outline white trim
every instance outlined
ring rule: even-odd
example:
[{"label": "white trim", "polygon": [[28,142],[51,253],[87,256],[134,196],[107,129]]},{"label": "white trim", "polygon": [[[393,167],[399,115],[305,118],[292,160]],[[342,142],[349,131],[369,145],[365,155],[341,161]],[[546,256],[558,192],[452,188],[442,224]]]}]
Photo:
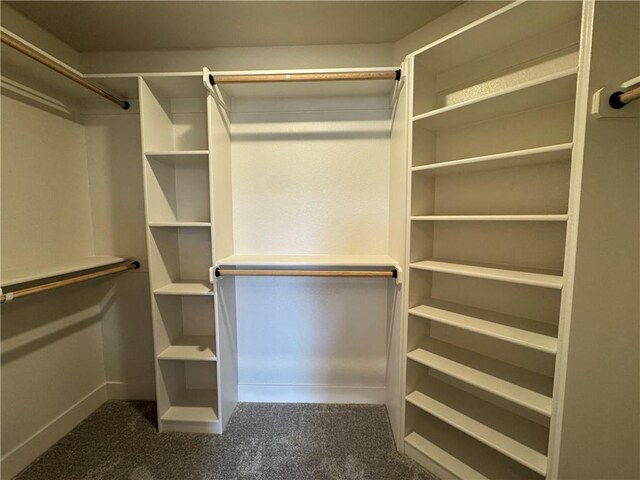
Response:
[{"label": "white trim", "polygon": [[441,480],[458,480],[460,478],[427,456],[421,453],[419,450],[403,441],[404,447],[404,452],[406,456],[413,460]]},{"label": "white trim", "polygon": [[107,382],[105,383],[108,400],[141,400],[156,401],[155,383],[137,383],[115,382]]},{"label": "white trim", "polygon": [[314,403],[342,403],[385,404],[385,394],[386,388],[382,386],[342,386],[320,385],[286,385],[264,384],[238,384],[238,401],[243,402]]},{"label": "white trim", "polygon": [[104,403],[107,399],[107,391],[106,384],[102,384],[59,415],[12,450],[4,455],[0,461],[1,478],[11,479],[24,469]]}]

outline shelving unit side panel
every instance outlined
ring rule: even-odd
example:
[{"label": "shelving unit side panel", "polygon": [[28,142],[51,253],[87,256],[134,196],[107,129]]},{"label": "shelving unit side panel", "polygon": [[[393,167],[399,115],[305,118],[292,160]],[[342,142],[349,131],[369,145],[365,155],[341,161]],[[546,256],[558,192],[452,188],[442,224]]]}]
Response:
[{"label": "shelving unit side panel", "polygon": [[209,134],[209,148],[210,152],[209,165],[210,170],[209,179],[211,195],[210,200],[211,215],[214,223],[213,234],[213,250],[215,263],[219,260],[234,255],[233,218],[232,171],[231,158],[231,123],[227,112],[223,109],[209,96],[207,100],[207,110]]},{"label": "shelving unit side panel", "polygon": [[178,242],[179,270],[179,278],[183,280],[194,280],[207,281],[211,264],[211,246],[210,233],[208,229],[179,228],[177,238]]},{"label": "shelving unit side panel", "polygon": [[239,379],[238,360],[238,343],[236,297],[236,278],[226,278],[217,281],[214,299],[215,305],[216,347],[218,359],[217,363],[219,387],[219,408],[218,412],[223,432],[238,402],[238,383]]},{"label": "shelving unit side panel", "polygon": [[174,167],[168,164],[149,159],[145,159],[143,165],[146,172],[145,180],[146,186],[145,190],[147,201],[148,222],[174,222],[178,220],[177,210],[176,181],[176,171]]},{"label": "shelving unit side panel", "polygon": [[157,96],[144,79],[139,79],[140,110],[143,139],[143,151],[166,151],[174,149],[173,123],[172,123],[170,102],[166,99]]},{"label": "shelving unit side panel", "polygon": [[209,190],[210,186],[208,170],[206,163],[175,166],[176,213],[176,217],[183,221],[193,221],[210,222]]}]

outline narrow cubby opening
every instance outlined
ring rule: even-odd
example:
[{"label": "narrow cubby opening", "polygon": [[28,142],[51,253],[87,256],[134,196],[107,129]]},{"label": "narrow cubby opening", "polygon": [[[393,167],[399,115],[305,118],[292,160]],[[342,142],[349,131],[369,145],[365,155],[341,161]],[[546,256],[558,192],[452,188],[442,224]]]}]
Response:
[{"label": "narrow cubby opening", "polygon": [[149,223],[186,222],[210,222],[210,205],[208,156],[168,156],[157,159],[148,157],[145,166],[147,170],[146,180],[147,184],[147,204]]},{"label": "narrow cubby opening", "polygon": [[217,373],[215,364],[204,362],[180,361],[159,362],[159,386],[158,390],[160,397],[157,404],[165,407],[159,413],[162,422],[217,422],[217,413],[218,407],[216,386],[217,382]]}]

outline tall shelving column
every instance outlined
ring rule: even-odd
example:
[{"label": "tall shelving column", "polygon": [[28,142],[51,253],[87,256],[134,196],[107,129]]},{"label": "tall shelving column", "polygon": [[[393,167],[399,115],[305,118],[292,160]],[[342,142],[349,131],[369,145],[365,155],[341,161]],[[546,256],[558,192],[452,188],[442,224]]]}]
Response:
[{"label": "tall shelving column", "polygon": [[151,76],[139,78],[139,89],[143,158],[143,170],[155,355],[158,420],[159,431],[182,431],[204,433],[220,433],[218,398],[216,337],[213,290],[208,277],[213,262],[212,239],[211,173],[206,96],[199,79],[199,74],[184,76]]},{"label": "tall shelving column", "polygon": [[570,227],[578,212],[569,208],[572,191],[572,164],[580,160],[574,150],[574,121],[581,37],[581,3],[517,1],[415,52],[409,57],[411,69],[410,155],[408,241],[407,347],[405,421],[405,453],[444,478],[545,478],[548,472],[550,432],[554,410],[554,378],[566,299],[561,293],[573,274],[565,256]]}]

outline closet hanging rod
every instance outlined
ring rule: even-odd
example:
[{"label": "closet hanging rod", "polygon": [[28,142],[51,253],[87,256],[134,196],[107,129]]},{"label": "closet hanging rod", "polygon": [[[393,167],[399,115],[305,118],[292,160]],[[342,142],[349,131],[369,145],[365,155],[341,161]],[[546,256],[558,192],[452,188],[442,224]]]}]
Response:
[{"label": "closet hanging rod", "polygon": [[218,84],[247,83],[288,82],[334,81],[380,80],[399,80],[401,76],[401,70],[382,70],[378,71],[359,72],[311,73],[254,74],[242,75],[209,75],[209,81],[212,86]]},{"label": "closet hanging rod", "polygon": [[614,109],[620,109],[633,101],[640,99],[640,86],[639,86],[631,90],[625,92],[619,91],[613,93],[609,98],[609,105]]},{"label": "closet hanging rod", "polygon": [[76,284],[95,279],[119,273],[126,271],[140,268],[140,262],[135,260],[123,262],[124,263],[101,270],[68,278],[23,289],[0,294],[0,303],[5,303],[12,300],[34,294],[48,291],[62,287]]},{"label": "closet hanging rod", "polygon": [[397,269],[387,270],[292,270],[270,269],[237,269],[239,270],[215,268],[215,277],[228,276],[285,276],[308,277],[372,277],[397,278],[398,273]]},{"label": "closet hanging rod", "polygon": [[121,107],[122,109],[127,110],[130,108],[129,102],[118,98],[101,87],[85,79],[80,75],[72,70],[44,55],[25,42],[19,39],[9,35],[2,29],[0,37],[1,42],[9,46],[73,81]]}]

